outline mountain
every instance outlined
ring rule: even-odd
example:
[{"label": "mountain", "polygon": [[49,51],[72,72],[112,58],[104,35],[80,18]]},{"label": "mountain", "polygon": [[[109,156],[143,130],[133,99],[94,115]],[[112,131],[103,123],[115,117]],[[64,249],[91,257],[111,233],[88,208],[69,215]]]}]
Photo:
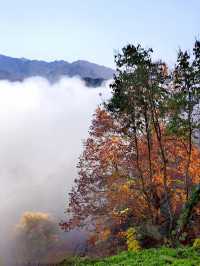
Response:
[{"label": "mountain", "polygon": [[71,63],[62,60],[49,62],[38,60],[31,60],[23,58],[17,58],[9,57],[4,55],[0,55],[0,79],[12,81],[21,81],[26,78],[30,77],[39,76],[46,78],[51,82],[57,81],[60,77],[65,76],[73,77],[74,76],[78,76],[84,80],[88,86],[96,86],[100,85],[103,81],[113,78],[114,70],[110,68],[82,60],[76,61]]}]

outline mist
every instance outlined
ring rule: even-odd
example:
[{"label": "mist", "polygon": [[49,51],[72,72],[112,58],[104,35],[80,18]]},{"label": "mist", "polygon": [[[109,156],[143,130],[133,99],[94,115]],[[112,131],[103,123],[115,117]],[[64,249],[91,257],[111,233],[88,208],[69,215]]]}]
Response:
[{"label": "mist", "polygon": [[94,112],[97,106],[110,95],[109,86],[107,83],[98,88],[88,88],[79,78],[63,78],[56,83],[51,84],[46,80],[39,77],[26,79],[22,82],[16,82],[0,81],[0,190],[0,215],[1,219],[0,228],[0,257],[9,252],[8,248],[10,245],[14,228],[23,213],[27,211],[36,211],[47,212],[55,216],[61,220],[64,216],[64,212],[67,202],[67,195],[71,188],[74,179],[77,175],[76,165],[82,148],[82,140],[87,137],[90,123]]}]

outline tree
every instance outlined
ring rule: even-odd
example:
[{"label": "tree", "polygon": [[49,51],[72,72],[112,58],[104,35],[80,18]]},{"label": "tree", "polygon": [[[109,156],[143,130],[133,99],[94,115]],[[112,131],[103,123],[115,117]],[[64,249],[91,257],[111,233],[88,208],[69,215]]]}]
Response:
[{"label": "tree", "polygon": [[200,184],[198,184],[193,190],[190,198],[186,203],[180,215],[177,223],[177,227],[175,233],[175,240],[179,240],[181,237],[183,232],[190,222],[191,217],[195,207],[199,204],[200,200]]},{"label": "tree", "polygon": [[195,134],[196,130],[200,128],[200,115],[199,111],[200,101],[200,42],[196,40],[193,52],[193,59],[186,50],[185,52],[179,50],[177,62],[173,75],[174,75],[174,81],[173,79],[174,87],[170,101],[171,113],[170,118],[170,122],[168,128],[171,132],[180,138],[183,138],[186,142],[187,158],[187,162],[185,172],[185,181],[186,199],[188,199],[190,192],[192,188],[192,184],[189,171],[191,156],[193,141]]},{"label": "tree", "polygon": [[41,262],[44,258],[49,248],[57,242],[58,236],[58,229],[56,223],[47,213],[33,212],[25,212],[22,217],[20,221],[16,228],[16,261],[22,263],[37,262]]},{"label": "tree", "polygon": [[117,73],[114,78],[114,82],[111,86],[113,90],[113,94],[111,99],[107,106],[108,111],[112,112],[117,119],[123,119],[124,125],[127,129],[128,134],[131,134],[134,141],[137,163],[137,168],[142,184],[144,183],[144,177],[141,172],[139,160],[138,160],[140,151],[138,148],[138,136],[142,135],[144,136],[148,151],[148,162],[149,184],[150,182],[149,190],[145,191],[147,199],[150,203],[149,197],[152,197],[155,192],[155,188],[151,185],[153,176],[152,163],[152,132],[154,131],[158,142],[163,166],[162,175],[163,180],[166,206],[168,212],[169,224],[169,232],[172,228],[173,224],[173,218],[170,197],[170,188],[168,187],[167,170],[167,159],[163,142],[163,132],[162,127],[164,126],[166,118],[166,104],[169,92],[167,90],[167,86],[169,81],[166,64],[161,62],[153,63],[151,57],[152,49],[145,50],[139,45],[136,47],[132,45],[128,45],[122,49],[122,54],[116,55],[115,60],[117,67]]},{"label": "tree", "polygon": [[[85,143],[85,148],[79,163],[79,178],[75,179],[75,184],[69,196],[69,202],[67,210],[68,215],[68,219],[61,223],[62,228],[66,230],[82,227],[86,228],[92,232],[90,242],[94,244],[102,244],[101,252],[105,252],[109,250],[112,254],[119,247],[124,248],[126,245],[124,239],[124,233],[130,227],[136,227],[143,235],[143,242],[145,243],[146,239],[156,237],[156,241],[162,242],[168,235],[168,212],[166,207],[164,183],[162,172],[162,163],[159,144],[155,131],[151,138],[152,142],[152,170],[153,174],[151,184],[149,181],[149,169],[148,146],[145,141],[146,137],[142,135],[138,137],[138,143],[139,157],[135,156],[135,147],[131,136],[126,135],[122,126],[119,121],[115,120],[103,109],[97,109],[90,131],[90,136]],[[170,195],[170,199],[172,203],[172,210],[174,219],[178,219],[185,199],[184,178],[186,150],[183,141],[166,135],[163,139],[163,145],[168,156],[167,171],[168,186],[171,188]],[[200,151],[193,147],[191,158],[191,174],[193,183],[199,183],[200,171],[199,167],[200,161]],[[137,161],[139,161],[141,173],[144,179],[143,185],[137,170]],[[146,192],[150,190],[151,185],[154,192],[147,199]],[[157,232],[157,236],[152,236],[151,231]]]},{"label": "tree", "polygon": [[72,229],[78,226],[87,226],[88,229],[96,232],[95,243],[98,240],[104,239],[111,236],[110,247],[115,248],[114,244],[119,238],[115,237],[119,231],[116,227],[121,223],[119,214],[124,212],[129,206],[135,206],[135,210],[142,212],[143,199],[136,201],[135,196],[130,194],[128,190],[127,184],[130,180],[129,176],[133,174],[134,169],[131,168],[132,146],[127,140],[122,138],[122,134],[120,130],[120,123],[113,121],[110,116],[105,110],[97,109],[90,131],[90,136],[84,144],[85,148],[78,165],[79,171],[79,178],[75,180],[76,185],[71,192],[67,211],[71,219],[61,224],[62,228],[66,230]]},{"label": "tree", "polygon": [[[150,239],[155,242],[163,243],[165,239],[173,241],[173,231],[177,228],[177,224],[188,198],[190,187],[196,185],[200,182],[200,149],[192,143],[193,127],[195,120],[195,128],[198,128],[193,111],[199,101],[199,56],[199,46],[198,42],[195,46],[195,59],[192,65],[192,72],[196,78],[191,83],[192,96],[185,96],[186,92],[182,92],[184,100],[190,108],[185,108],[186,112],[192,108],[186,119],[188,125],[186,133],[175,125],[175,118],[179,116],[179,121],[184,120],[184,105],[178,102],[180,94],[178,94],[182,89],[182,66],[177,67],[174,73],[170,74],[165,63],[159,62],[154,63],[151,58],[152,49],[145,50],[140,46],[127,45],[115,58],[117,69],[111,88],[113,93],[109,102],[105,103],[104,108],[98,108],[93,119],[88,138],[84,144],[84,150],[79,162],[79,176],[75,181],[75,185],[69,195],[68,219],[60,224],[63,229],[68,230],[81,226],[86,227],[93,232],[91,242],[95,244],[104,242],[104,248],[108,251],[107,243],[116,250],[117,247],[125,248],[124,234],[130,228],[135,228],[140,232],[141,240],[144,245]],[[196,212],[194,229],[190,227],[190,232],[194,232],[199,225],[198,216],[199,207],[196,202],[196,208],[191,210]],[[187,69],[184,73],[189,73]],[[186,137],[181,132],[185,133]]]}]

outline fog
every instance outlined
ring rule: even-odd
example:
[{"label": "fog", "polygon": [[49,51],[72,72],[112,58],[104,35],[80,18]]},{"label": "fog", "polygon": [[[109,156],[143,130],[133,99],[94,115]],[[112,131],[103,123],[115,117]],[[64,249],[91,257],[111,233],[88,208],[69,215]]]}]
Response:
[{"label": "fog", "polygon": [[109,96],[109,87],[108,83],[98,88],[89,88],[85,86],[84,82],[76,78],[64,78],[54,84],[50,84],[47,80],[37,77],[28,79],[21,82],[16,82],[0,81],[0,195],[0,215],[1,219],[0,226],[0,257],[2,257],[9,245],[9,242],[12,237],[14,225],[19,221],[21,215],[26,211],[37,211],[48,212],[62,220],[67,200],[67,195],[77,174],[76,170],[76,166],[82,147],[82,140],[86,138],[92,115],[98,105]]}]

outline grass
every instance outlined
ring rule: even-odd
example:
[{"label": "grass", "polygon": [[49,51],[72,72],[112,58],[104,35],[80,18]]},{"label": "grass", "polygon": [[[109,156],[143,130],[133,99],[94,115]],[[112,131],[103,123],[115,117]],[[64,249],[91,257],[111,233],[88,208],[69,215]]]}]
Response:
[{"label": "grass", "polygon": [[115,256],[114,256],[99,260],[93,260],[86,258],[73,258],[64,260],[59,266],[161,266],[165,265],[178,266],[200,266],[200,251],[196,250],[192,248],[181,248],[177,249],[163,248],[158,249],[149,249],[138,252],[123,252]]}]

